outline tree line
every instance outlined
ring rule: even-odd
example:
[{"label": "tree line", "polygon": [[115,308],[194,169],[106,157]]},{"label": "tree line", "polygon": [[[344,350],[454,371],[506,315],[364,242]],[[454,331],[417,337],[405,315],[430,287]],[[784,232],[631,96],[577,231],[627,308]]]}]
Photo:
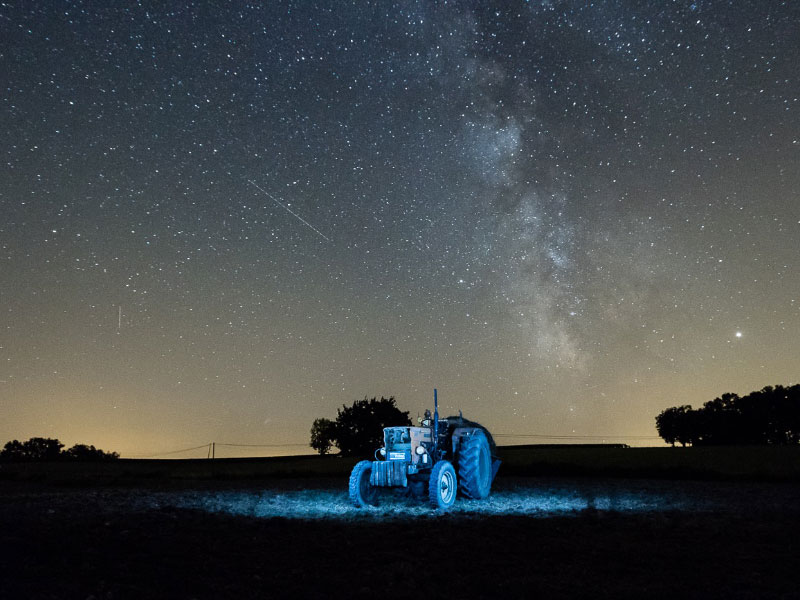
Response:
[{"label": "tree line", "polygon": [[723,445],[787,445],[800,443],[800,385],[784,386],[769,386],[741,397],[735,394],[727,393],[704,404],[702,408],[694,409],[689,405],[667,408],[656,417],[656,426],[658,433],[667,443],[700,446]]},{"label": "tree line", "polygon": [[91,445],[77,444],[63,451],[64,445],[58,439],[37,437],[33,437],[23,443],[17,440],[7,442],[0,453],[0,460],[9,462],[52,461],[62,460],[89,461],[111,460],[119,458],[119,454],[115,452],[106,452]]}]

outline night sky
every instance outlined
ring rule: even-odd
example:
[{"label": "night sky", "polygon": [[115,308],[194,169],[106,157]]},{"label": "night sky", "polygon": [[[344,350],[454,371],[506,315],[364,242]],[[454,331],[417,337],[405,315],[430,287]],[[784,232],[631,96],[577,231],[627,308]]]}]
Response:
[{"label": "night sky", "polygon": [[[287,444],[253,451],[260,454],[305,453],[312,421],[360,398],[393,395],[413,417],[430,405],[437,386],[443,413],[463,412],[495,433],[577,437],[573,440],[658,444],[653,417],[669,405],[700,404],[726,392],[747,393],[767,385],[797,383],[800,362],[800,4],[787,0],[444,2],[137,2],[20,0],[0,3],[0,164],[0,442],[42,435],[137,456],[208,443]],[[551,437],[503,438],[502,443],[547,442]]]}]

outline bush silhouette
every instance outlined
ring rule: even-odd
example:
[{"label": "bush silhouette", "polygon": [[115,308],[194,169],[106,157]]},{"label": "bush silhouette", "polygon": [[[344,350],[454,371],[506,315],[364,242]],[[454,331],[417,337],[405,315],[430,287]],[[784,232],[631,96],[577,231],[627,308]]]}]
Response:
[{"label": "bush silhouette", "polygon": [[383,428],[391,426],[404,426],[411,425],[408,411],[400,411],[397,407],[394,397],[367,400],[366,396],[363,400],[355,401],[351,407],[345,406],[337,410],[337,416],[334,421],[324,418],[316,419],[312,424],[310,445],[321,454],[326,454],[332,446],[336,446],[341,454],[347,456],[371,456],[375,450],[383,444]]}]

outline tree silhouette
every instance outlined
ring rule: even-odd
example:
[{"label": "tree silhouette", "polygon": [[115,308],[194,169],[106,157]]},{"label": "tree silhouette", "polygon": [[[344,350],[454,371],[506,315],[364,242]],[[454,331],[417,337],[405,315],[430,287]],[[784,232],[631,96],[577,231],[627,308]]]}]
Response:
[{"label": "tree silhouette", "polygon": [[674,446],[677,441],[683,446],[691,442],[690,427],[688,427],[688,413],[692,410],[691,406],[683,405],[683,406],[668,408],[656,417],[656,427],[659,435],[668,443]]},{"label": "tree silhouette", "polygon": [[312,425],[310,446],[322,454],[327,453],[335,445],[343,456],[369,456],[383,444],[383,428],[391,426],[406,426],[411,425],[408,411],[399,411],[394,397],[367,400],[366,396],[363,400],[355,401],[351,407],[345,406],[337,410],[337,418],[333,421],[324,418],[316,419]]},{"label": "tree silhouette", "polygon": [[25,449],[23,443],[17,440],[13,440],[6,443],[3,449],[0,453],[0,458],[11,461],[20,461],[25,460]]},{"label": "tree silhouette", "polygon": [[774,387],[770,386],[741,397],[730,392],[705,403],[703,407],[695,410],[688,406],[668,408],[656,417],[656,427],[660,436],[667,442],[673,444],[677,441],[683,444],[705,445],[784,445],[800,443],[800,385],[785,387],[779,385]]},{"label": "tree silhouette", "polygon": [[47,461],[56,460],[60,457],[61,449],[65,446],[59,440],[50,438],[33,437],[22,444],[23,460],[36,461]]},{"label": "tree silhouette", "polygon": [[66,459],[78,461],[88,461],[111,460],[119,458],[119,454],[115,452],[106,452],[91,445],[77,444],[62,453]]},{"label": "tree silhouette", "polygon": [[322,455],[327,454],[334,442],[335,432],[335,423],[329,419],[325,418],[319,418],[314,421],[312,425],[310,446]]},{"label": "tree silhouette", "polygon": [[89,461],[90,460],[104,460],[120,458],[117,452],[105,452],[92,446],[77,444],[65,451],[60,450],[65,446],[58,439],[35,437],[23,442],[16,440],[7,442],[0,454],[0,460],[9,461],[51,461],[65,459]]}]

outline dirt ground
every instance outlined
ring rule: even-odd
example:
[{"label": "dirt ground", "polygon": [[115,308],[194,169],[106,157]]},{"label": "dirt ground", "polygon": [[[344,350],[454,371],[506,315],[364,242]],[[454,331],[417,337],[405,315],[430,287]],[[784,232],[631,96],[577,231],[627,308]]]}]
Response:
[{"label": "dirt ground", "polygon": [[[347,497],[336,483],[315,481],[266,482],[199,489],[59,489],[7,484],[0,486],[0,598],[94,599],[185,598],[406,598],[418,594],[439,598],[800,598],[800,490],[797,485],[613,482],[611,498],[662,498],[667,492],[701,500],[682,505],[635,502],[604,503],[605,481],[559,482],[540,480],[499,482],[496,494],[503,510],[488,513],[466,508],[444,515],[422,508],[405,515],[405,504],[363,515],[348,512],[309,512],[293,517],[297,499],[317,504],[345,502]],[[523,500],[538,492],[543,499],[563,492],[575,502],[535,512]],[[280,514],[263,508],[281,504],[292,509]]]}]

